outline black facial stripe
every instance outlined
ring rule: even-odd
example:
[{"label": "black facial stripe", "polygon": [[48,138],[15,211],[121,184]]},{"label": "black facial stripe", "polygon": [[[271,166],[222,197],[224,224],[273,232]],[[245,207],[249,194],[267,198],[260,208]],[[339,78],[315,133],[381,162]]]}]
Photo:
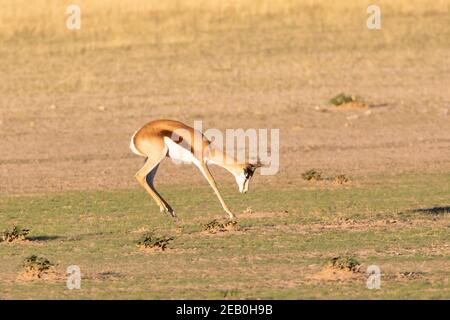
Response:
[{"label": "black facial stripe", "polygon": [[255,168],[251,167],[253,166],[249,166],[244,169],[244,175],[246,179],[247,179],[251,178],[254,172]]}]

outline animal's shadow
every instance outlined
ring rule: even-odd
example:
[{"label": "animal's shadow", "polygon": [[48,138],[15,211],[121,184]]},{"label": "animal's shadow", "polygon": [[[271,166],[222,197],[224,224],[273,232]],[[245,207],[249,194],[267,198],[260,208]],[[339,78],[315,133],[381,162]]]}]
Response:
[{"label": "animal's shadow", "polygon": [[50,241],[64,238],[60,236],[41,235],[43,236],[27,236],[26,239],[30,241]]},{"label": "animal's shadow", "polygon": [[412,210],[412,212],[417,213],[430,214],[434,215],[438,215],[443,214],[450,213],[450,206],[439,206],[437,207],[432,207],[428,208],[416,209]]}]

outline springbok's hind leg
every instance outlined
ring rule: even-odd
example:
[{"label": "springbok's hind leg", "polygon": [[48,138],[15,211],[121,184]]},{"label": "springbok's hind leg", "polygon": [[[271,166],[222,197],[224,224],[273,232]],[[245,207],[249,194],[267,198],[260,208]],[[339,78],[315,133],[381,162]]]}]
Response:
[{"label": "springbok's hind leg", "polygon": [[172,208],[158,192],[155,188],[153,182],[160,163],[158,163],[150,172],[146,177],[146,181],[148,185],[151,189],[159,198],[162,202],[165,208],[161,208],[161,212],[165,211],[173,217],[177,217],[176,216]]},{"label": "springbok's hind leg", "polygon": [[[171,216],[175,216],[172,208],[168,204],[159,194],[156,190],[153,185],[153,179],[156,173],[159,164],[165,157],[167,153],[167,148],[164,148],[161,153],[162,154],[149,156],[143,167],[137,172],[135,176],[137,180],[141,185],[159,206],[161,212],[168,212]],[[151,183],[147,183],[147,175],[151,174],[150,175],[149,179]]]}]

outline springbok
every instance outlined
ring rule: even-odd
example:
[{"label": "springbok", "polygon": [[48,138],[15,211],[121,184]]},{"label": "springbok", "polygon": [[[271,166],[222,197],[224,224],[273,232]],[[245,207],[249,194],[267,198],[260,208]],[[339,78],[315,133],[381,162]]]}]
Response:
[{"label": "springbok", "polygon": [[227,154],[219,150],[199,131],[178,121],[162,119],[149,122],[133,134],[130,144],[130,148],[134,154],[146,157],[145,165],[136,173],[135,177],[142,186],[150,195],[159,206],[161,212],[165,212],[174,217],[176,216],[172,208],[161,196],[156,190],[153,183],[159,164],[166,156],[177,161],[193,164],[199,169],[210,185],[230,219],[234,219],[235,215],[233,214],[225,203],[208,168],[208,164],[214,164],[224,168],[234,175],[237,184],[241,193],[246,193],[249,188],[249,182],[257,168],[261,166],[259,162],[252,164],[247,162],[243,163],[236,161],[234,157],[228,157]]}]

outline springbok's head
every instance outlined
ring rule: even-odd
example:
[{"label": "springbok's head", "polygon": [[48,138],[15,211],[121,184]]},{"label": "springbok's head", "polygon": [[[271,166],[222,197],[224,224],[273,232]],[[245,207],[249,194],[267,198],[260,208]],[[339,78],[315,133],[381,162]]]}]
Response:
[{"label": "springbok's head", "polygon": [[249,189],[249,183],[256,169],[261,166],[259,160],[256,164],[252,164],[248,163],[243,166],[242,167],[235,175],[235,178],[239,188],[239,192],[243,193],[247,193]]}]

